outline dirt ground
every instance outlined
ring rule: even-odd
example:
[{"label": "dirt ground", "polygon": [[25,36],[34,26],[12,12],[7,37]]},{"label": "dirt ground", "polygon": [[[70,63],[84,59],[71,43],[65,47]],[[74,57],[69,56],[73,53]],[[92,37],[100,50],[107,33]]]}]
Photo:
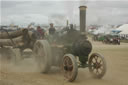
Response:
[{"label": "dirt ground", "polygon": [[92,42],[93,46],[93,52],[97,52],[100,53],[105,57],[107,65],[107,72],[105,76],[101,79],[94,79],[89,72],[88,68],[83,69],[79,69],[78,75],[76,81],[75,81],[71,83],[66,81],[63,76],[59,68],[54,68],[47,74],[43,74],[38,71],[36,67],[36,65],[33,58],[26,58],[22,61],[16,64],[17,65],[12,64],[8,64],[8,62],[2,62],[2,60],[0,60],[0,85],[128,85],[128,43],[121,43],[121,45],[109,45],[103,44],[99,42]]}]

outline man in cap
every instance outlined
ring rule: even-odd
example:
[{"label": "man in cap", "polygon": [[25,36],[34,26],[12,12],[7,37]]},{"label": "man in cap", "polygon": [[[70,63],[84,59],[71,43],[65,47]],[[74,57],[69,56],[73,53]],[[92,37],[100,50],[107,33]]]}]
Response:
[{"label": "man in cap", "polygon": [[50,35],[54,35],[56,31],[56,30],[53,25],[53,23],[50,24],[49,33]]}]

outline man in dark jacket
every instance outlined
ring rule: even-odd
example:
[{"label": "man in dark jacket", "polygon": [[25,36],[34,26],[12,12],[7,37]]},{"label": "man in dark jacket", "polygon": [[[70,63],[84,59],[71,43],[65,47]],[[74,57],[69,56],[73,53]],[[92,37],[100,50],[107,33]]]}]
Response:
[{"label": "man in dark jacket", "polygon": [[50,35],[54,35],[56,31],[56,30],[53,25],[53,23],[50,24],[49,33]]}]

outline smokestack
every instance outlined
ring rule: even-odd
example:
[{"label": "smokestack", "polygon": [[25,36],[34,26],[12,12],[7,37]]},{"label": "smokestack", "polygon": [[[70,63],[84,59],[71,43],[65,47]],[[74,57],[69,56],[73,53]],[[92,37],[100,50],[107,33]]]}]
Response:
[{"label": "smokestack", "polygon": [[68,19],[67,21],[67,27],[69,24]]},{"label": "smokestack", "polygon": [[85,32],[86,34],[86,10],[87,6],[81,6],[79,7],[80,11],[80,32],[83,32],[81,33]]}]

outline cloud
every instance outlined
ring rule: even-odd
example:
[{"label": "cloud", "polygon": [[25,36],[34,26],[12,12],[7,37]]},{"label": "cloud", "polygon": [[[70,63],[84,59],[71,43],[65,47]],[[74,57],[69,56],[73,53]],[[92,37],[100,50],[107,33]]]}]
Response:
[{"label": "cloud", "polygon": [[[120,24],[128,22],[128,1],[117,0],[115,1],[110,1],[90,0],[79,0],[74,1],[70,0],[66,1],[59,0],[49,1],[36,1],[30,0],[32,1],[27,0],[24,1],[2,1],[1,4],[1,20],[2,24],[9,24],[13,22],[14,23],[20,25],[27,24],[31,22],[34,22],[38,24],[49,24],[51,20],[51,22],[55,22],[57,26],[58,25],[63,25],[66,19],[69,19],[69,22],[72,23],[79,25],[79,8],[78,8],[82,3],[82,5],[86,5],[88,6],[87,11],[87,24]],[[50,17],[51,19],[49,19]]]},{"label": "cloud", "polygon": [[23,25],[21,26],[26,25],[27,25],[32,22],[35,22],[39,24],[48,24],[47,20],[48,22],[48,17],[47,16],[43,16],[39,14],[25,14],[23,15],[22,16],[22,17],[18,15],[14,15],[2,17],[2,23],[5,24],[16,23],[18,25]]},{"label": "cloud", "polygon": [[[124,1],[117,1],[105,2],[99,1],[101,2],[97,2],[89,3],[88,6],[88,13],[87,15],[90,19],[92,15],[93,17],[98,18],[93,21],[97,24],[122,24],[127,22],[128,13],[127,9],[128,11],[128,5],[127,1],[123,2]],[[91,23],[91,21],[88,22]]]}]

